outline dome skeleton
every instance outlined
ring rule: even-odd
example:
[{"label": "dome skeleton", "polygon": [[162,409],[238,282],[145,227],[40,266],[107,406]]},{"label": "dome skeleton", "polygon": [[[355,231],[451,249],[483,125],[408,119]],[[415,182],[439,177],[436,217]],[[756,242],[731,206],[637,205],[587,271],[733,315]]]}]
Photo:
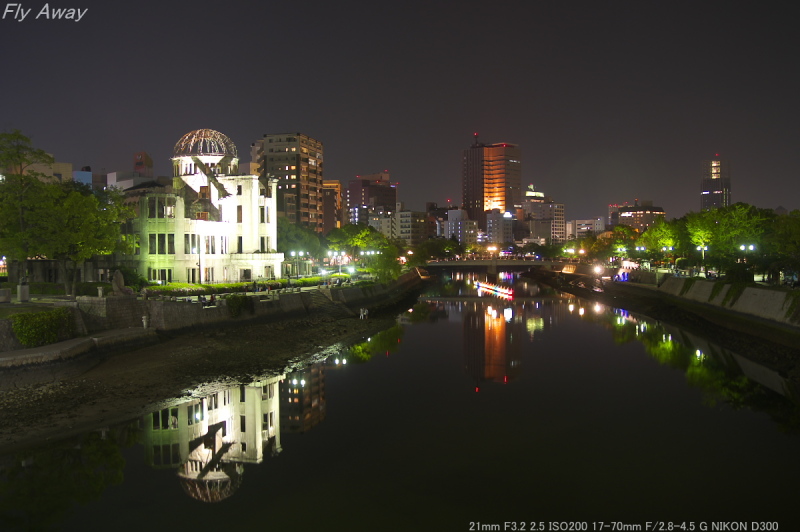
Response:
[{"label": "dome skeleton", "polygon": [[173,152],[174,157],[198,155],[220,155],[238,158],[238,153],[235,145],[229,137],[215,130],[207,129],[200,129],[188,133],[183,136],[174,147]]}]

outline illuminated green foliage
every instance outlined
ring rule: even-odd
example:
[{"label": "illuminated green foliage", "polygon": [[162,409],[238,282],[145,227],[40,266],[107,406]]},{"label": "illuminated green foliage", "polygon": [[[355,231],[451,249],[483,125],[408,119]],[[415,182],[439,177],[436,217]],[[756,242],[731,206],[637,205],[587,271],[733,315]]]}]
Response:
[{"label": "illuminated green foliage", "polygon": [[28,348],[51,344],[60,340],[64,340],[74,337],[71,313],[67,308],[62,307],[46,311],[13,314],[10,318],[12,322],[12,331],[21,344]]}]

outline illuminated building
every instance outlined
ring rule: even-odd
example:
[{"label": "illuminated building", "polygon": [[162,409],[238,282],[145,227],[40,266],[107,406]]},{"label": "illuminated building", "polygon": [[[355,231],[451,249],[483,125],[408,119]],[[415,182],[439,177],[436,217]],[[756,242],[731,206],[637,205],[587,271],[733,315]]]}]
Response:
[{"label": "illuminated building", "polygon": [[546,196],[541,192],[534,191],[533,185],[529,185],[522,207],[527,219],[530,238],[536,241],[542,241],[554,243],[559,243],[565,241],[567,237],[565,214],[565,205],[554,201],[552,197]]},{"label": "illuminated building", "polygon": [[462,181],[463,207],[467,212],[470,219],[477,221],[480,229],[486,229],[486,212],[494,209],[515,214],[521,206],[521,174],[520,151],[517,145],[505,143],[487,145],[479,142],[476,133],[474,144],[463,152]]},{"label": "illuminated building", "polygon": [[199,283],[221,281],[246,281],[279,276],[283,253],[274,253],[277,237],[277,227],[275,213],[275,179],[262,180],[256,175],[239,174],[239,162],[236,147],[228,137],[214,130],[203,129],[186,133],[173,149],[173,178],[159,178],[124,189],[126,200],[133,208],[137,216],[123,227],[123,234],[135,249],[122,260],[135,267],[149,280]]},{"label": "illuminated building", "polygon": [[513,243],[514,239],[513,234],[513,230],[514,216],[509,212],[502,212],[498,209],[494,209],[486,214],[486,233],[488,242],[500,245]]},{"label": "illuminated building", "polygon": [[345,218],[344,214],[345,212],[343,200],[343,190],[341,182],[337,180],[323,180],[323,234],[328,234],[332,229],[341,228],[344,223]]},{"label": "illuminated building", "polygon": [[583,238],[589,234],[598,235],[605,230],[605,220],[601,217],[596,219],[574,220],[568,221],[566,224],[567,229],[566,230],[568,239],[575,238]]},{"label": "illuminated building", "polygon": [[323,143],[299,132],[298,133],[266,134],[262,138],[251,145],[251,159],[257,166],[256,173],[263,179],[278,179],[277,209],[280,215],[285,217],[292,223],[320,232],[324,231],[323,200]]},{"label": "illuminated building", "polygon": [[663,219],[666,215],[663,208],[653,206],[653,201],[642,201],[640,205],[637,199],[633,206],[625,207],[619,207],[616,212],[612,213],[611,220],[611,226],[622,225],[631,227],[640,233],[643,233],[659,219]]},{"label": "illuminated building", "polygon": [[442,236],[449,239],[454,238],[465,248],[478,243],[478,230],[477,221],[469,219],[465,210],[459,209],[451,209],[447,211],[447,219],[442,222]]},{"label": "illuminated building", "polygon": [[702,169],[701,192],[701,210],[707,210],[725,207],[731,205],[730,182],[730,164],[725,160],[719,159],[719,154],[715,154],[717,158],[702,162]]},{"label": "illuminated building", "polygon": [[349,181],[346,196],[347,221],[354,224],[367,223],[370,214],[379,213],[390,214],[396,210],[397,196],[396,186],[391,183],[389,171],[360,176]]},{"label": "illuminated building", "polygon": [[428,223],[427,213],[415,211],[401,210],[395,213],[397,221],[398,233],[398,237],[404,240],[406,244],[410,247],[416,246],[429,236],[427,233]]}]

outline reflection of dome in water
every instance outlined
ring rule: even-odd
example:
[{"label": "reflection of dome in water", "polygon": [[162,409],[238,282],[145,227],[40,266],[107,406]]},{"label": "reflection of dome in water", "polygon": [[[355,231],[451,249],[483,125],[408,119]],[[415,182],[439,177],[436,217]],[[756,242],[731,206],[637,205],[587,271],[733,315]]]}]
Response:
[{"label": "reflection of dome in water", "polygon": [[181,485],[187,495],[202,502],[219,502],[233,495],[238,489],[242,482],[243,465],[229,463],[222,466],[223,471],[217,470],[209,473],[200,478],[182,471],[178,474]]},{"label": "reflection of dome in water", "polygon": [[173,157],[212,155],[238,157],[238,153],[235,145],[229,137],[217,131],[209,129],[200,129],[185,134],[176,144],[173,150]]}]

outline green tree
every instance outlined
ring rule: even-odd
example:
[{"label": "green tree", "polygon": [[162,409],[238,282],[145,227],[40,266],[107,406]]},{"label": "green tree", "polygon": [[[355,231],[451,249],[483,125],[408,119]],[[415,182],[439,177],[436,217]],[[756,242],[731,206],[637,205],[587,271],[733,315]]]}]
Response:
[{"label": "green tree", "polygon": [[9,133],[0,133],[0,202],[0,252],[19,266],[18,276],[27,275],[27,259],[39,254],[38,241],[35,232],[37,220],[36,211],[39,207],[49,203],[48,192],[44,182],[48,179],[44,174],[31,170],[35,164],[49,165],[54,162],[53,158],[40,149],[33,148],[29,138],[25,136],[17,129]]},{"label": "green tree", "polygon": [[321,258],[323,251],[319,235],[312,230],[292,223],[287,219],[280,216],[277,220],[277,251],[287,255],[292,251],[302,251],[309,254],[314,257]]},{"label": "green tree", "polygon": [[776,219],[772,236],[778,248],[778,255],[777,259],[782,269],[790,269],[796,272],[800,271],[800,210],[794,210],[786,215],[780,216]]},{"label": "green tree", "polygon": [[424,266],[430,259],[441,259],[452,258],[463,253],[463,248],[456,240],[448,238],[430,238],[424,240],[414,247],[412,258],[409,263],[413,266]]},{"label": "green tree", "polygon": [[37,209],[37,223],[35,233],[39,239],[41,254],[58,262],[65,288],[65,293],[75,295],[76,273],[82,264],[96,255],[107,255],[122,250],[121,224],[133,214],[124,203],[124,199],[120,192],[106,191],[96,195],[89,186],[69,181],[62,184],[48,184],[52,201],[46,209]]},{"label": "green tree", "polygon": [[360,256],[360,252],[374,248],[380,243],[382,236],[377,230],[370,226],[363,224],[347,224],[341,228],[333,229],[326,237],[330,248],[336,250],[345,251],[352,257],[356,258]]}]

